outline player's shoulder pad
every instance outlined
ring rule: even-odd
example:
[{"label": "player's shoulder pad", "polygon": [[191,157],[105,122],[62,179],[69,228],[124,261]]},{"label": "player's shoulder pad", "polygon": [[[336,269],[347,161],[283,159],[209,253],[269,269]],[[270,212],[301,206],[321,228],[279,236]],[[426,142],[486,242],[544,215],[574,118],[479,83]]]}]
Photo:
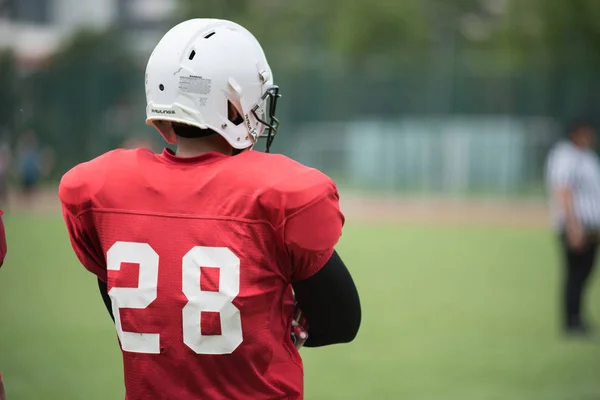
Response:
[{"label": "player's shoulder pad", "polygon": [[286,219],[303,208],[329,196],[335,198],[336,203],[339,198],[337,187],[332,179],[317,169],[306,166],[288,157],[282,155],[251,152],[252,156],[257,158],[259,162],[253,163],[257,169],[253,172],[258,177],[263,188],[258,199],[261,206],[269,210],[277,210],[280,218]]},{"label": "player's shoulder pad", "polygon": [[76,207],[82,209],[90,205],[91,200],[103,185],[106,178],[107,172],[114,165],[116,157],[123,156],[126,150],[118,149],[106,153],[91,160],[77,165],[65,173],[61,179],[58,191],[60,201],[65,206]]}]

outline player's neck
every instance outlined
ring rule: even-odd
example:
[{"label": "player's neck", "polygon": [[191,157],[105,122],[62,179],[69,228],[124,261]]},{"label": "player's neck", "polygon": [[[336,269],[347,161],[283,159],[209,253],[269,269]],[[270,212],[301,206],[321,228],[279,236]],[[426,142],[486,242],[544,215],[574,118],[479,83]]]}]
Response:
[{"label": "player's neck", "polygon": [[216,152],[228,155],[232,155],[232,147],[224,140],[219,136],[215,135],[210,137],[194,139],[179,138],[175,154],[177,157],[188,158],[200,156],[207,153]]}]

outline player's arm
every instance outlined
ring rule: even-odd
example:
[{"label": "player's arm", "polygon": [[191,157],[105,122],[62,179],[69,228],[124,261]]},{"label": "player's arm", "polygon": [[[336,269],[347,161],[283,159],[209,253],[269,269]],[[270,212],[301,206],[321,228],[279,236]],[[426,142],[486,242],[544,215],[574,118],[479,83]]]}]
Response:
[{"label": "player's arm", "polygon": [[67,207],[63,205],[63,215],[72,247],[77,257],[83,266],[103,281],[107,281],[107,273],[105,263],[99,243],[93,240],[93,235],[89,226],[89,221],[84,217],[73,215]]},{"label": "player's arm", "polygon": [[7,246],[5,229],[4,224],[2,218],[3,212],[4,211],[0,210],[0,268],[3,264],[4,260],[7,253]]},{"label": "player's arm", "polygon": [[575,249],[581,248],[584,244],[585,238],[584,229],[575,212],[572,189],[573,177],[575,166],[572,157],[558,156],[550,166],[549,177],[555,202],[560,207],[564,217],[564,227],[566,236],[570,246]]},{"label": "player's arm", "polygon": [[583,227],[580,222],[575,213],[572,190],[569,186],[560,186],[555,191],[555,195],[557,202],[560,206],[565,217],[565,227],[566,233],[577,241],[579,235],[583,235]]},{"label": "player's arm", "polygon": [[67,206],[63,205],[63,214],[73,249],[78,259],[86,269],[96,275],[100,292],[104,303],[109,313],[110,317],[114,320],[110,298],[108,294],[106,281],[107,276],[104,259],[100,254],[99,245],[92,240],[88,231],[90,230],[87,226],[85,218],[79,218],[72,213]]},{"label": "player's arm", "polygon": [[333,182],[329,181],[319,196],[297,211],[285,221],[284,232],[284,239],[292,267],[292,284],[299,307],[303,312],[307,322],[309,338],[304,346],[313,347],[349,342],[353,340],[359,329],[361,318],[361,307],[356,287],[348,270],[334,249],[341,235],[344,218],[339,208],[338,193]]},{"label": "player's arm", "polygon": [[92,182],[86,174],[82,174],[80,168],[88,165],[81,164],[64,175],[59,186],[59,198],[61,202],[64,220],[72,247],[81,264],[100,279],[106,282],[107,276],[106,265],[102,249],[96,234],[90,206],[90,182]]},{"label": "player's arm", "polygon": [[99,291],[100,291],[104,304],[112,320],[115,322],[113,313],[112,308],[112,302],[108,293],[108,289],[107,284],[108,283],[104,282],[98,278],[97,282],[98,282]]},{"label": "player's arm", "polygon": [[358,293],[350,273],[336,251],[332,255],[322,268],[312,276],[304,280],[297,281],[293,283],[296,299],[307,321],[309,337],[303,346],[307,347],[316,347],[334,344],[351,342],[355,337],[360,326],[361,318],[361,308]]},{"label": "player's arm", "polygon": [[0,400],[6,400],[6,398],[4,386],[2,376],[0,373]]}]

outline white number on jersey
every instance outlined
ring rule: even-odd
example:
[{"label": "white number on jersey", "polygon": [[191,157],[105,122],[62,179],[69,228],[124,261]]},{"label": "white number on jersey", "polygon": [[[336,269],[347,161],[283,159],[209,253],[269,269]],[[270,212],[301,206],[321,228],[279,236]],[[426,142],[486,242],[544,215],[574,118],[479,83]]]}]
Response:
[{"label": "white number on jersey", "polygon": [[[232,302],[240,291],[240,260],[232,251],[226,248],[196,246],[182,257],[182,289],[189,302],[183,307],[183,342],[197,354],[231,354],[243,341],[240,311]],[[124,242],[117,242],[107,251],[107,270],[119,271],[122,263],[132,263],[139,264],[138,288],[125,288],[113,287],[109,292],[117,331],[123,351],[156,354],[160,353],[160,333],[123,332],[120,314],[121,308],[144,309],[157,299],[159,255],[148,243]],[[219,312],[221,324],[221,335],[202,335],[200,313],[204,312]],[[201,291],[201,266],[219,268],[219,292]]]}]

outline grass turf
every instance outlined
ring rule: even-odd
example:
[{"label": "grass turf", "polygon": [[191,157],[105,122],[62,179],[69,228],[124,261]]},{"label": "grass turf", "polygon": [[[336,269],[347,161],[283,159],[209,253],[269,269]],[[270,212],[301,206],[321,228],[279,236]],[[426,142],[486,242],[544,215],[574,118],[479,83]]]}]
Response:
[{"label": "grass turf", "polygon": [[[460,227],[348,225],[338,249],[355,277],[363,302],[363,324],[355,343],[328,348],[302,350],[306,373],[306,399],[329,400],[342,399],[481,400],[592,400],[600,398],[600,340],[564,340],[558,330],[559,265],[553,236],[544,230],[479,227]],[[5,379],[9,400],[59,399],[64,400],[124,399],[120,355],[113,327],[99,297],[94,278],[79,265],[71,250],[60,216],[27,216],[22,214],[5,216],[10,252],[0,274],[0,367]],[[600,292],[597,280],[592,283],[587,303],[593,319],[600,322]]]}]

